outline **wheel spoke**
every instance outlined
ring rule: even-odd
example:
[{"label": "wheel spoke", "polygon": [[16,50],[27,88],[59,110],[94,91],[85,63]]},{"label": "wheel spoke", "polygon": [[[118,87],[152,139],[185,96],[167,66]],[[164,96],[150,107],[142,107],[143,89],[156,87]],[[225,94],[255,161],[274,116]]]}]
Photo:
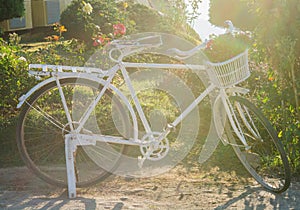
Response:
[{"label": "wheel spoke", "polygon": [[[17,128],[18,130],[17,142],[22,156],[26,164],[35,174],[48,183],[64,187],[67,186],[65,158],[65,140],[64,135],[70,133],[69,126],[79,126],[75,120],[80,118],[82,114],[90,103],[94,100],[96,95],[101,90],[102,86],[95,82],[84,79],[72,78],[59,80],[66,100],[67,107],[73,119],[72,125],[68,123],[62,102],[55,82],[50,83],[38,90],[27,100],[21,113]],[[103,161],[115,168],[118,163],[124,150],[124,146],[110,147],[96,144],[98,146],[86,146],[78,147],[76,152],[75,159],[77,181],[76,185],[80,187],[89,185],[106,178],[111,173],[95,163]],[[121,103],[111,90],[106,90],[103,97],[98,104],[82,130],[83,134],[87,132],[105,135],[116,136],[122,136],[117,128],[116,128],[112,113],[112,101],[114,104],[118,119],[118,126],[129,131],[128,124],[124,123],[126,118],[124,108]]]},{"label": "wheel spoke", "polygon": [[235,123],[239,125],[244,135],[245,140],[250,147],[250,149],[245,149],[245,147],[237,146],[242,144],[242,142],[227,123],[226,127],[226,132],[236,154],[246,168],[254,178],[268,190],[276,192],[283,192],[290,186],[290,169],[287,157],[282,145],[277,136],[276,132],[270,123],[256,107],[246,99],[236,96],[230,98],[231,102],[235,105],[233,110],[235,117]]}]

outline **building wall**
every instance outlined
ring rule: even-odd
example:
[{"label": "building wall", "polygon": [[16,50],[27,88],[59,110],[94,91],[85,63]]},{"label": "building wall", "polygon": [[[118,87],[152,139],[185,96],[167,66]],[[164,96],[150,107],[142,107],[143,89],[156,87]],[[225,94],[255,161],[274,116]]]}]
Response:
[{"label": "building wall", "polygon": [[25,12],[25,16],[21,18],[15,18],[1,22],[0,25],[5,31],[10,31],[28,29],[35,27],[45,26],[50,25],[54,23],[59,21],[61,13],[65,10],[72,0],[24,0]]},{"label": "building wall", "polygon": [[46,20],[46,14],[45,1],[41,0],[32,0],[32,23],[33,27],[44,26],[45,26],[47,21]]}]

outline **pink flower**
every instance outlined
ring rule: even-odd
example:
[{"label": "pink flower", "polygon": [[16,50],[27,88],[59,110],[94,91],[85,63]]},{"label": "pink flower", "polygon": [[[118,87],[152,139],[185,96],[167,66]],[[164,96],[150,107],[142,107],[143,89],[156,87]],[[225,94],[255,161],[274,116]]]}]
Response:
[{"label": "pink flower", "polygon": [[206,44],[206,49],[211,49],[213,44],[213,40],[209,40]]},{"label": "pink flower", "polygon": [[99,35],[95,38],[93,38],[94,42],[93,40],[93,46],[95,46],[95,47],[100,45],[103,46],[107,44],[109,44],[110,38],[106,37],[104,36],[106,35]]},{"label": "pink flower", "polygon": [[99,43],[95,40],[94,39],[93,46],[95,47],[99,45]]},{"label": "pink flower", "polygon": [[120,35],[124,35],[126,32],[126,28],[124,24],[120,23],[113,25],[114,32],[114,36]]},{"label": "pink flower", "polygon": [[103,37],[99,36],[95,39],[94,38],[93,46],[103,45],[105,43],[105,39]]}]

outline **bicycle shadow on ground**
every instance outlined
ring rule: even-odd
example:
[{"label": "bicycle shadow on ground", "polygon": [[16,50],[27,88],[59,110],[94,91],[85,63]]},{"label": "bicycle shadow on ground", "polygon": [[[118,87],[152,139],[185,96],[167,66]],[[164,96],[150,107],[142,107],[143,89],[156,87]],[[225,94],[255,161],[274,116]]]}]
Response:
[{"label": "bicycle shadow on ground", "polygon": [[249,187],[246,191],[235,197],[227,201],[226,203],[215,208],[215,210],[228,209],[264,209],[268,208],[273,207],[273,209],[299,209],[300,203],[300,183],[292,183],[290,188],[285,192],[280,194],[278,193],[273,193],[265,190],[261,187]]},{"label": "bicycle shadow on ground", "polygon": [[[29,208],[44,209],[61,209],[62,207],[67,208],[69,205],[71,210],[74,205],[83,209],[92,209],[90,210],[96,209],[96,200],[94,199],[85,198],[79,197],[75,199],[70,200],[67,196],[67,192],[66,190],[56,197],[48,197],[45,195],[39,195],[25,194],[15,195],[19,193],[17,192],[11,191],[7,191],[1,192],[0,197],[1,202],[0,203],[0,209],[4,208],[5,209],[25,209]],[[72,205],[71,206],[70,201],[72,201]],[[8,201],[8,198],[12,198],[10,199]]]},{"label": "bicycle shadow on ground", "polygon": [[122,208],[124,204],[118,200],[106,200],[98,199],[91,197],[78,197],[74,199],[69,199],[68,194],[66,189],[64,189],[52,186],[39,179],[31,172],[25,167],[17,167],[13,168],[0,168],[0,209],[70,209],[90,209],[92,210],[97,209],[96,205],[109,208],[117,210]]},{"label": "bicycle shadow on ground", "polygon": [[[102,201],[98,199],[90,198],[78,197],[73,199],[69,199],[67,194],[67,190],[64,190],[61,194],[56,197],[47,197],[47,195],[39,195],[25,194],[15,195],[19,193],[11,191],[1,192],[0,195],[0,209],[37,209],[44,210],[49,209],[53,210],[64,209],[84,209],[95,210],[102,206],[102,207],[106,209],[118,210],[123,209],[124,203],[119,201],[110,201],[104,200]],[[8,197],[16,197],[11,199],[7,200]]]}]

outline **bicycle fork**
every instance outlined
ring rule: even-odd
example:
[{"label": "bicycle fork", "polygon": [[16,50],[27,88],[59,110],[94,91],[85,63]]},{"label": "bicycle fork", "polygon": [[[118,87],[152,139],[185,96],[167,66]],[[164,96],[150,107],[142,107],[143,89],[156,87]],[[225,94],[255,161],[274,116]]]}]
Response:
[{"label": "bicycle fork", "polygon": [[[234,105],[231,104],[227,95],[225,89],[220,89],[220,94],[223,105],[224,109],[225,107],[226,114],[229,120],[231,126],[237,136],[240,140],[244,146],[246,150],[252,149],[251,148],[251,146],[249,146],[245,139],[241,126],[234,111]],[[242,121],[246,121],[244,116],[240,113],[242,120]],[[247,129],[251,129],[251,127],[246,126],[249,128]],[[225,120],[223,124],[227,123],[226,122]],[[226,126],[224,125],[223,125],[224,127]]]}]

